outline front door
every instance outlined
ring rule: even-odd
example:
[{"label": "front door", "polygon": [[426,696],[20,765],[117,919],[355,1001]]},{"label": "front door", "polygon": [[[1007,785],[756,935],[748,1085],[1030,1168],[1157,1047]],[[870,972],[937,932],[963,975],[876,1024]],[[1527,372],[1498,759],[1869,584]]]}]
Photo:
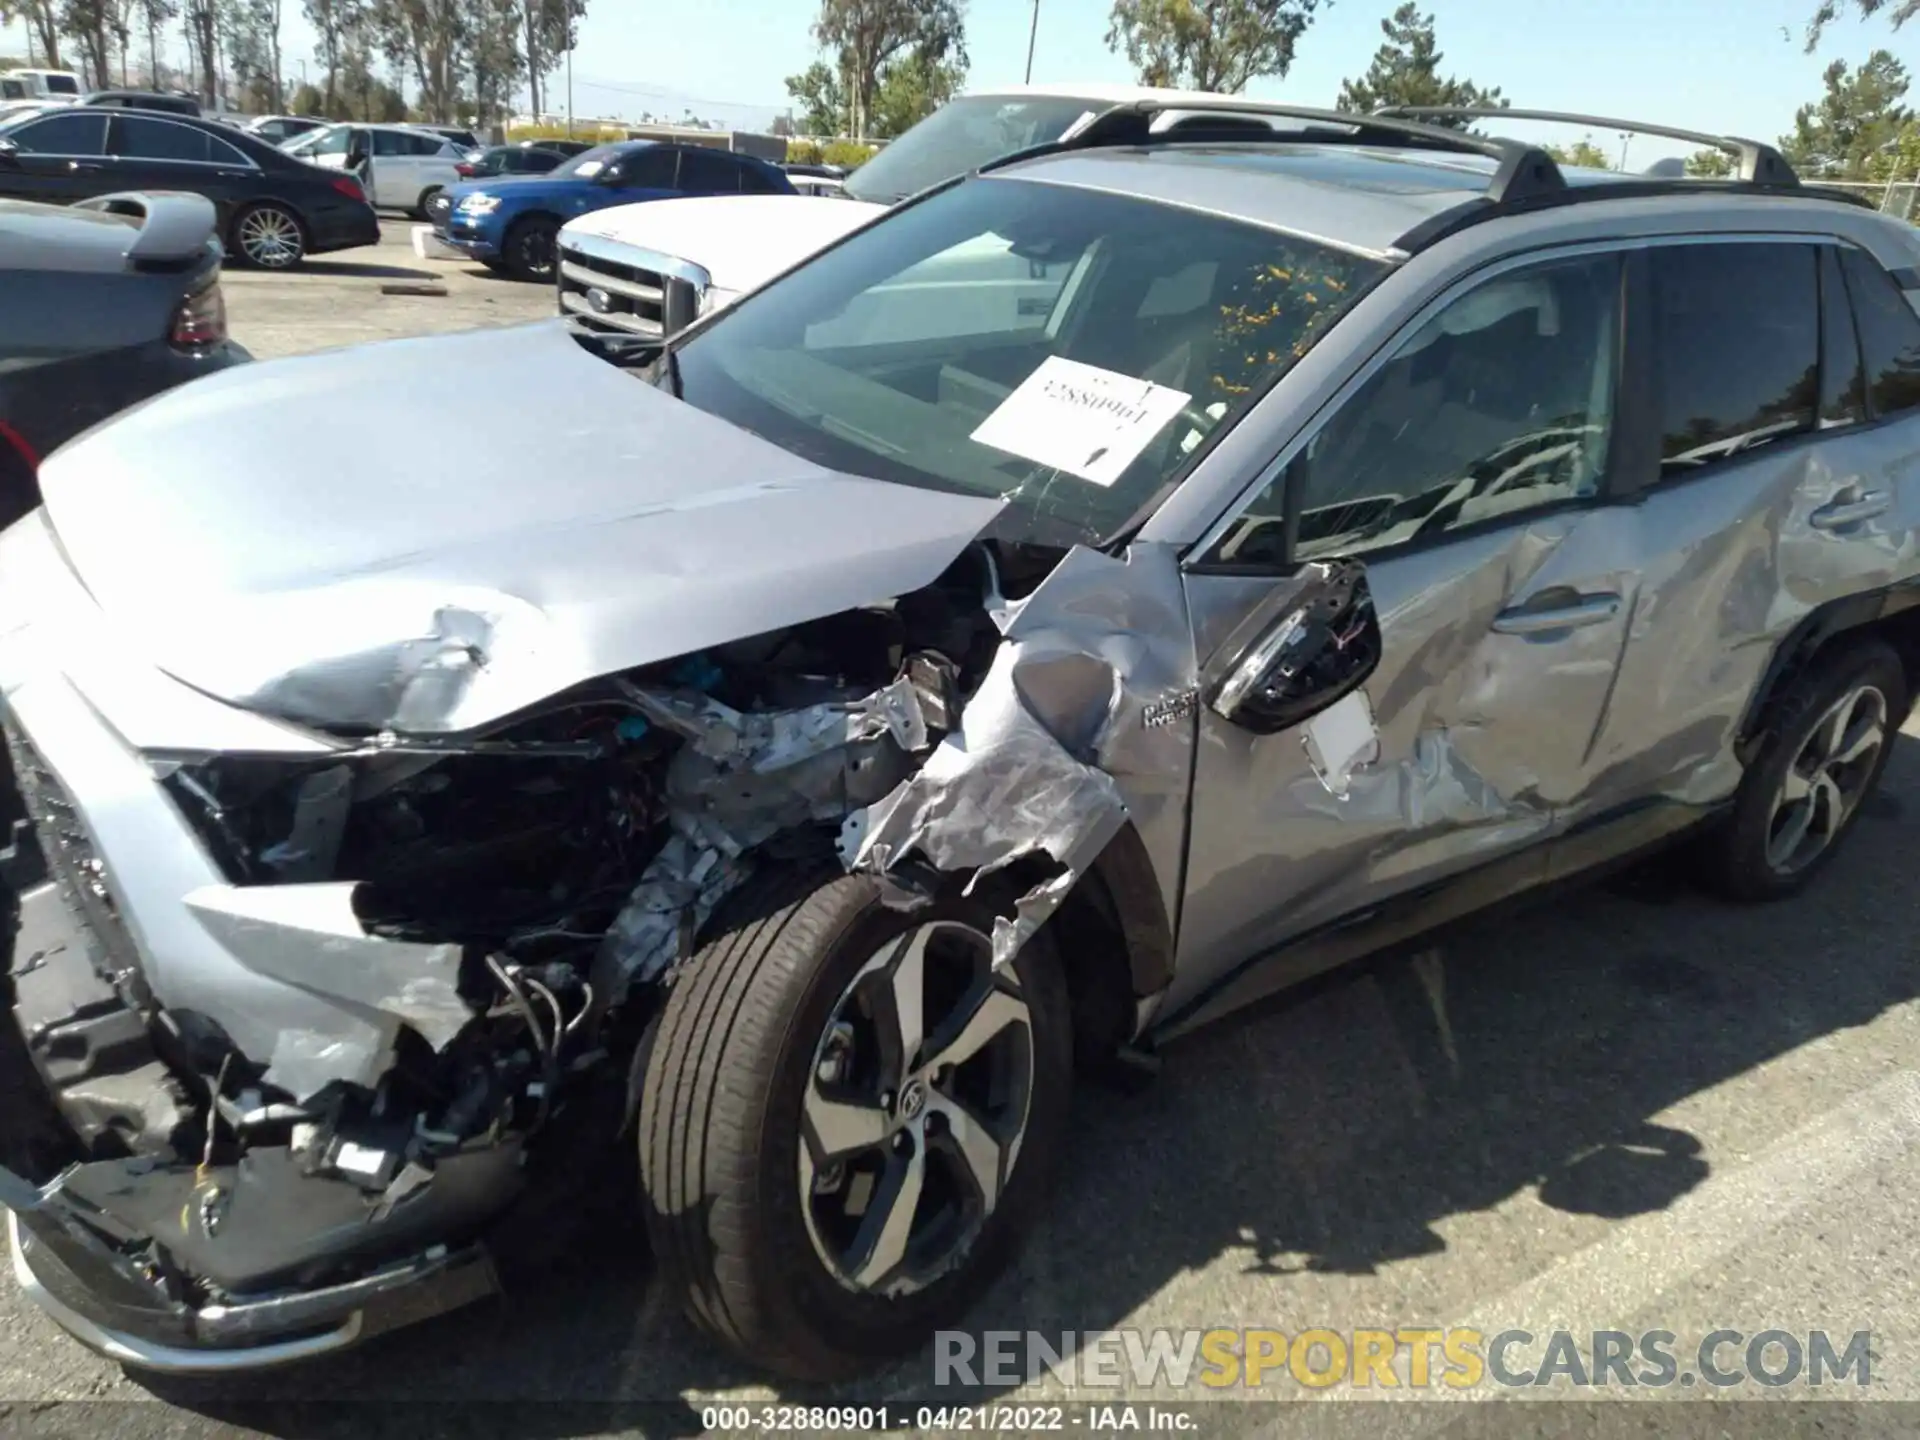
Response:
[{"label": "front door", "polygon": [[0,194],[15,198],[67,205],[115,189],[104,157],[108,111],[90,108],[58,111],[8,131],[14,151],[0,163]]},{"label": "front door", "polygon": [[1589,253],[1521,264],[1464,285],[1422,313],[1347,394],[1300,452],[1188,572],[1199,654],[1206,658],[1255,609],[1300,582],[1303,562],[1339,558],[1364,562],[1382,633],[1382,662],[1360,692],[1322,726],[1257,736],[1203,705],[1178,973],[1167,1014],[1251,955],[1501,856],[1545,869],[1545,842],[1579,807],[1595,771],[1594,743],[1608,709],[1635,595],[1630,558],[1582,543],[1583,532],[1605,519],[1621,327],[1621,259]]}]

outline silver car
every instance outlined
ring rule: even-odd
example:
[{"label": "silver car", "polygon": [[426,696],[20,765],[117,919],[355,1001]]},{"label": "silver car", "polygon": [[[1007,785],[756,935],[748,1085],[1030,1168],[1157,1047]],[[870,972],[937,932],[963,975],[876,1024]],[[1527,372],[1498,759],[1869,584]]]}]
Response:
[{"label": "silver car", "polygon": [[[1326,967],[1668,842],[1729,896],[1786,897],[1826,865],[1882,771],[1920,660],[1920,233],[1807,187],[1767,148],[1725,139],[1740,175],[1720,183],[1561,171],[1539,150],[1409,121],[1268,108],[1149,132],[1145,102],[1056,147],[924,194],[670,342],[577,333],[563,320],[241,367],[140,407],[45,462],[45,507],[0,536],[0,694],[23,810],[9,872],[20,910],[6,1056],[33,1074],[2,1121],[17,1276],[81,1340],[139,1367],[206,1371],[297,1360],[490,1291],[490,1245],[524,1203],[613,1185],[631,1145],[661,1271],[698,1323],[757,1363],[797,1377],[842,1376],[914,1347],[966,1309],[1041,1209],[1076,1072],[1150,1068],[1156,1042]],[[996,247],[1022,262],[1023,304],[956,306],[916,278]],[[385,461],[434,414],[432,466]],[[341,462],[339,416],[377,443]]]}]

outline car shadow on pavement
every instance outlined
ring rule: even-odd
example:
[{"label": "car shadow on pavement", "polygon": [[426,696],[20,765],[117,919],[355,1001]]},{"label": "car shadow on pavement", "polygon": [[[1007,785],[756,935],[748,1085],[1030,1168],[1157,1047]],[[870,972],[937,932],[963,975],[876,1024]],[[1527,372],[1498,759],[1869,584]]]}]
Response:
[{"label": "car shadow on pavement", "polygon": [[[1552,905],[1472,926],[1449,938],[1442,965],[1390,957],[1338,974],[1169,1049],[1162,1075],[1137,1097],[1083,1090],[1052,1209],[1018,1265],[964,1322],[966,1330],[1092,1331],[1128,1324],[1270,1324],[1289,1330],[1321,1320],[1329,1276],[1368,1275],[1447,1250],[1446,1221],[1530,1195],[1573,1227],[1660,1210],[1700,1184],[1719,1162],[1711,1141],[1653,1118],[1699,1092],[1920,995],[1909,933],[1914,825],[1893,796],[1920,793],[1920,742],[1902,737],[1884,790],[1835,864],[1798,900],[1747,909],[1701,899],[1679,881],[1675,858],[1663,856],[1607,886],[1557,897]],[[647,1283],[647,1260],[633,1242],[572,1254],[514,1296],[379,1339],[366,1347],[304,1368],[219,1381],[140,1381],[204,1416],[285,1435],[364,1434],[379,1411],[323,1402],[458,1400],[508,1406],[520,1435],[572,1435],[628,1426],[654,1434],[698,1429],[699,1395],[769,1382],[698,1337]],[[924,1399],[934,1393],[930,1351],[866,1381],[830,1390],[773,1384],[771,1394],[812,1403]],[[1223,1263],[1236,1274],[1236,1314],[1200,1313],[1210,1302],[1169,1283]],[[1537,1267],[1524,1220],[1512,1248],[1513,1284]],[[1246,1314],[1248,1276],[1259,1282],[1259,1311]],[[949,1388],[945,1404],[981,1397]]]},{"label": "car shadow on pavement", "polygon": [[317,277],[352,279],[358,278],[419,281],[424,282],[437,280],[442,277],[435,272],[413,267],[362,261],[334,260],[323,257],[311,257],[302,262],[301,271]]}]

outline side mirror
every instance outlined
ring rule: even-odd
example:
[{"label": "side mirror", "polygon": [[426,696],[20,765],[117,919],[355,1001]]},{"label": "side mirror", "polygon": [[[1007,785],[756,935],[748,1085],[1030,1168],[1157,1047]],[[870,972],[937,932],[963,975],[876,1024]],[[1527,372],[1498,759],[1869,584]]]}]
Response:
[{"label": "side mirror", "polygon": [[0,138],[0,164],[12,165],[17,163],[18,148],[16,142],[9,138]]},{"label": "side mirror", "polygon": [[1382,656],[1382,636],[1363,565],[1352,561],[1330,561],[1305,564],[1295,583],[1283,583],[1227,639],[1203,672],[1202,689],[1206,704],[1219,716],[1255,734],[1272,734],[1297,726],[1352,693],[1372,675]]}]

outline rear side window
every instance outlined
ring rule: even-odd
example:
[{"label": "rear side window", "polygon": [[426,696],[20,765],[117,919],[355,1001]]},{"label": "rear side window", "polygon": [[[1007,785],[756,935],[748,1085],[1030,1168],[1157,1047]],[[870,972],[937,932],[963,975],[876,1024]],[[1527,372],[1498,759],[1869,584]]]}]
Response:
[{"label": "rear side window", "polygon": [[1820,420],[1824,426],[1857,422],[1866,418],[1865,383],[1859,339],[1847,288],[1843,280],[1839,248],[1832,245],[1821,245],[1819,252],[1822,334]]},{"label": "rear side window", "polygon": [[787,194],[790,187],[780,183],[773,175],[757,166],[743,164],[740,168],[741,189],[744,194]]},{"label": "rear side window", "polygon": [[682,151],[678,187],[688,194],[724,194],[739,193],[741,187],[740,166],[725,156],[693,148]]},{"label": "rear side window", "polygon": [[1663,246],[1652,249],[1653,315],[1663,477],[1677,477],[1760,444],[1814,428],[1819,394],[1820,322],[1816,246],[1756,243]]},{"label": "rear side window", "polygon": [[21,153],[61,156],[101,156],[105,149],[105,135],[108,118],[106,114],[70,112],[48,117],[6,132]]},{"label": "rear side window", "polygon": [[229,156],[237,158],[237,153],[223,143],[220,148],[225,154],[215,154],[211,137],[194,127],[133,115],[116,119],[113,143],[114,153],[122,157],[147,160],[202,163],[213,161],[230,164]]},{"label": "rear side window", "polygon": [[439,156],[448,143],[445,138],[436,134],[422,134],[404,136],[406,152],[416,156]]},{"label": "rear side window", "polygon": [[1877,261],[1860,251],[1845,247],[1840,258],[1852,296],[1866,369],[1868,404],[1874,417],[1902,412],[1920,406],[1920,322],[1899,287]]}]

